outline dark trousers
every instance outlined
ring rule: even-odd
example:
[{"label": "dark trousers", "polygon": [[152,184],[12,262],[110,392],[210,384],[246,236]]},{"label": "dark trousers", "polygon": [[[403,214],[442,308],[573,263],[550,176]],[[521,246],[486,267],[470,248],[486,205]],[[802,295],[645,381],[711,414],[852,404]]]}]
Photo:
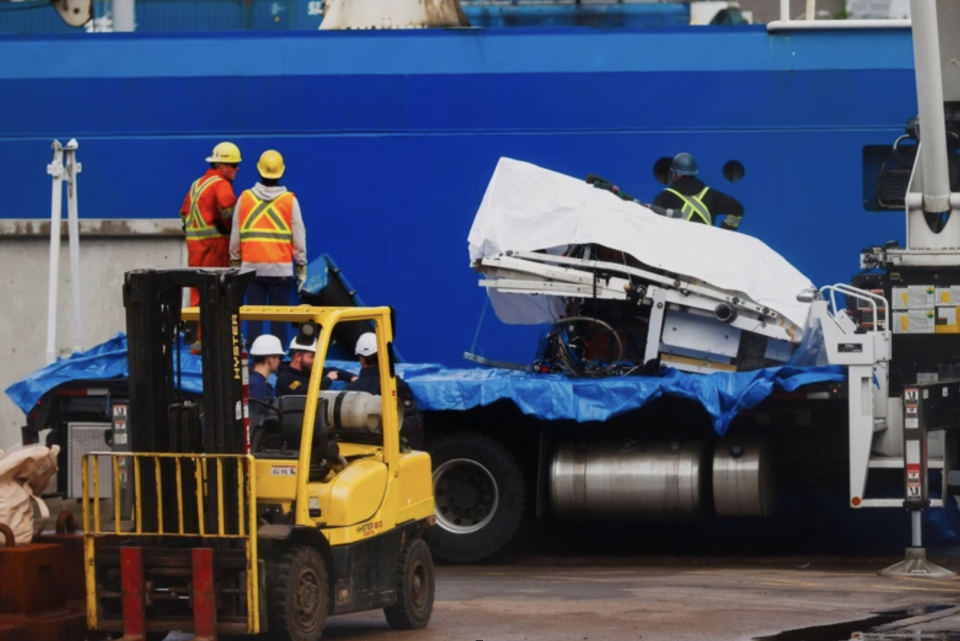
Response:
[{"label": "dark trousers", "polygon": [[[251,306],[262,305],[286,306],[293,305],[293,277],[257,277],[255,281],[248,286],[246,292],[246,303]],[[263,321],[247,321],[248,336],[247,341],[248,348],[258,336],[264,333],[263,326]],[[271,322],[270,332],[280,340],[283,347],[287,348],[287,323]]]}]

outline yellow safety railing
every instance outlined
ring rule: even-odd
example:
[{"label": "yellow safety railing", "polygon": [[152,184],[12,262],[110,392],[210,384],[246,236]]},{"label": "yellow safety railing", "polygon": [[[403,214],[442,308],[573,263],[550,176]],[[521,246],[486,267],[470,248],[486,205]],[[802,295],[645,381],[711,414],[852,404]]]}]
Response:
[{"label": "yellow safety railing", "polygon": [[[193,536],[231,538],[246,538],[256,531],[256,497],[255,476],[250,474],[254,464],[252,456],[241,454],[89,453],[82,457],[83,531],[92,535],[158,536]],[[113,527],[105,529],[101,507],[101,468],[103,464],[111,466],[112,488],[109,495],[113,503]],[[165,487],[164,475],[169,480],[171,473],[174,478],[176,503],[176,524],[165,523],[165,495],[169,496]],[[234,509],[226,504],[225,472],[235,472],[230,486],[236,490],[237,503]],[[155,489],[155,505],[147,507],[142,499],[147,482]],[[124,520],[123,509],[125,501],[124,489],[131,493],[126,501],[132,508],[132,513]],[[216,525],[212,530],[206,524],[208,512],[216,515]],[[154,510],[155,521],[149,525],[144,512],[149,509]],[[186,497],[188,475],[193,482],[192,497]],[[191,511],[186,501],[195,501],[195,511]],[[169,461],[173,464],[164,466],[160,461]]]},{"label": "yellow safety railing", "polygon": [[[244,544],[247,572],[248,624],[253,631],[259,631],[259,593],[256,500],[256,482],[253,456],[244,454],[93,453],[82,456],[83,531],[85,536],[87,586],[95,585],[94,538],[106,536],[141,537],[194,537],[232,539]],[[112,488],[108,495],[112,500],[113,526],[105,528],[101,511],[101,466],[110,466]],[[230,476],[229,485],[236,492],[236,506],[229,505],[224,479]],[[96,604],[90,597],[88,588],[88,623],[97,620]],[[165,513],[173,512],[170,496],[176,494],[176,524],[165,520]],[[148,483],[153,489],[149,496],[156,505],[147,505],[143,497]],[[212,514],[215,509],[212,529],[207,526],[207,516]],[[131,509],[124,519],[124,504]],[[185,492],[192,492],[193,496],[185,496]]]}]

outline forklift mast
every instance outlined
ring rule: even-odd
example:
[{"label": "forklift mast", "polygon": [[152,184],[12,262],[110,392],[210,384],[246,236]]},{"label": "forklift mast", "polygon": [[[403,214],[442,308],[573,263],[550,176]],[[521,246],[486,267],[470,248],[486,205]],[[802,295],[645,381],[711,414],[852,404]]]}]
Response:
[{"label": "forklift mast", "polygon": [[[129,359],[131,451],[178,453],[239,454],[246,453],[243,399],[244,348],[240,328],[239,312],[247,285],[255,279],[255,271],[234,269],[206,270],[138,270],[126,274],[124,288]],[[197,411],[185,411],[192,406],[179,388],[178,374],[180,370],[178,342],[182,330],[190,333],[189,323],[180,322],[183,288],[196,287],[200,295],[200,334],[202,341],[203,396]]]},{"label": "forklift mast", "polygon": [[[247,285],[255,279],[255,271],[234,269],[197,270],[193,269],[139,270],[127,273],[123,289],[128,339],[129,399],[128,420],[130,451],[171,454],[246,454],[249,450],[245,388],[247,381],[246,355],[240,330],[239,312]],[[181,321],[183,290],[191,287],[199,289],[202,378],[204,392],[198,405],[180,390],[180,334],[195,335],[195,323]],[[170,524],[178,514],[177,496],[158,495],[156,486],[143,484],[140,500],[159,507],[158,513],[148,512],[144,515],[146,528],[156,528],[160,523],[159,514]],[[210,483],[223,482],[222,490],[230,505],[236,505],[238,481],[235,470],[229,470],[223,479],[211,478]],[[218,512],[206,509],[202,516],[190,508],[184,516],[191,526],[201,519],[210,532],[217,526]],[[164,487],[176,487],[177,472],[172,458],[158,462]],[[230,527],[237,527],[240,516],[228,510],[224,515]],[[196,491],[192,478],[183,490]]]}]

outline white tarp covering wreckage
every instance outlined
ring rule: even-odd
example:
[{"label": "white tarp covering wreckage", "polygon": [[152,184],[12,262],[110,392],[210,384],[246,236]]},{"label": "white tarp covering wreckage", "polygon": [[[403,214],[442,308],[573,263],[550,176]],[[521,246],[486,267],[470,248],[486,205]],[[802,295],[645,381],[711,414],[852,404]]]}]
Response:
[{"label": "white tarp covering wreckage", "polygon": [[501,158],[489,183],[468,237],[471,265],[487,277],[480,284],[487,287],[498,318],[507,324],[545,324],[571,317],[592,319],[617,333],[618,359],[627,357],[633,339],[632,363],[660,358],[679,368],[691,371],[743,370],[785,362],[802,339],[811,305],[798,299],[799,293],[813,289],[813,283],[768,245],[749,235],[662,216],[576,178],[513,159]]}]

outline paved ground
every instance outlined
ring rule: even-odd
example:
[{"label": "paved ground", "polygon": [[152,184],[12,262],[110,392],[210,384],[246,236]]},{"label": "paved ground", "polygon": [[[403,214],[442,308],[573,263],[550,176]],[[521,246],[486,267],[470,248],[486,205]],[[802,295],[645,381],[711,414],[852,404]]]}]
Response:
[{"label": "paved ground", "polygon": [[[880,611],[935,605],[951,606],[960,603],[960,579],[884,578],[875,573],[890,561],[839,563],[813,559],[750,560],[742,563],[704,559],[649,560],[605,562],[605,566],[557,564],[498,567],[442,567],[437,570],[437,595],[433,619],[426,630],[399,633],[389,630],[380,611],[330,618],[323,639],[358,641],[405,639],[420,641],[675,641],[698,640],[727,641],[772,638],[786,630],[866,619]],[[801,639],[822,641],[853,638],[848,629],[824,634],[783,635],[782,640]],[[960,630],[960,626],[936,613],[940,628]],[[914,635],[922,626],[906,631],[907,638],[928,638]],[[943,563],[954,570],[960,569],[960,560]],[[867,625],[874,627],[883,622],[874,620]]]}]

